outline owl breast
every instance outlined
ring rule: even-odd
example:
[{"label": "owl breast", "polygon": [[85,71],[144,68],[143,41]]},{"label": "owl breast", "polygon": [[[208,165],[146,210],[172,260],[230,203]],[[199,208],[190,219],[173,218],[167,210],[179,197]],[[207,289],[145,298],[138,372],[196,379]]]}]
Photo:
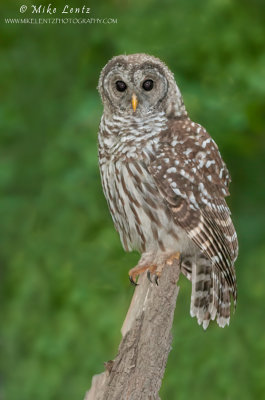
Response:
[{"label": "owl breast", "polygon": [[186,233],[175,223],[169,210],[160,196],[153,180],[148,171],[144,161],[135,161],[127,162],[123,160],[116,160],[107,162],[101,166],[101,174],[104,191],[115,226],[120,235],[121,241],[125,250],[129,251],[134,250],[141,252],[154,252],[177,251],[186,252],[192,244]]}]

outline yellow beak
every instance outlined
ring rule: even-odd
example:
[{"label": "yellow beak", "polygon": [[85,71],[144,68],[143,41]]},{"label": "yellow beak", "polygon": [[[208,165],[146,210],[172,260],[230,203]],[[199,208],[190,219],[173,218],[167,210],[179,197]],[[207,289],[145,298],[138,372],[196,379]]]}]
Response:
[{"label": "yellow beak", "polygon": [[138,104],[138,100],[136,95],[133,93],[131,103],[132,101],[132,107],[134,112],[135,112]]}]

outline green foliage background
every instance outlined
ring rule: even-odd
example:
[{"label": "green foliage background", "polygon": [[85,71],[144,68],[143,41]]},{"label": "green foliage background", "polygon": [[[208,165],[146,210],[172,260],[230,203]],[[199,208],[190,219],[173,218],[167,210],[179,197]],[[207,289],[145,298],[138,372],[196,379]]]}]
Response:
[{"label": "green foliage background", "polygon": [[[87,2],[93,18],[118,18],[118,24],[42,24],[4,24],[4,18],[31,17],[30,11],[21,15],[18,8],[24,3],[30,7],[31,2],[6,1],[1,13],[0,112],[0,222],[1,326],[0,349],[0,399],[5,400],[37,400],[82,399],[90,384],[92,375],[103,371],[103,362],[115,356],[120,339],[120,329],[133,292],[128,282],[127,271],[137,262],[138,254],[124,254],[114,228],[102,193],[97,163],[97,131],[102,108],[96,87],[100,70],[111,57],[123,53],[146,52],[162,58],[174,72],[192,119],[204,125],[216,141],[232,175],[231,196],[228,200],[239,236],[240,255],[236,264],[239,290],[238,308],[229,328],[220,329],[213,323],[205,333],[189,315],[190,285],[183,277],[175,315],[173,348],[169,358],[166,374],[160,394],[163,400],[210,399],[265,399],[265,245],[264,181],[265,37],[264,2],[257,0],[167,0],[91,1]],[[59,17],[64,1],[52,1]],[[83,6],[87,1],[72,1],[72,6]],[[50,4],[46,1],[34,4]]]}]

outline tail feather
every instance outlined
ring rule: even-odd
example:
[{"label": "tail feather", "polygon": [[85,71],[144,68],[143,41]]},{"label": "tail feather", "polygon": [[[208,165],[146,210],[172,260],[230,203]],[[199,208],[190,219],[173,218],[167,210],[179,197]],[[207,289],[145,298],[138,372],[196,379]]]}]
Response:
[{"label": "tail feather", "polygon": [[208,327],[210,320],[217,320],[218,325],[222,327],[229,325],[231,300],[230,299],[232,290],[229,286],[221,272],[218,271],[211,263],[211,261],[201,256],[188,262],[187,260],[183,262],[181,267],[184,275],[191,281],[192,285],[190,313],[192,317],[196,317],[199,324],[205,329]]}]

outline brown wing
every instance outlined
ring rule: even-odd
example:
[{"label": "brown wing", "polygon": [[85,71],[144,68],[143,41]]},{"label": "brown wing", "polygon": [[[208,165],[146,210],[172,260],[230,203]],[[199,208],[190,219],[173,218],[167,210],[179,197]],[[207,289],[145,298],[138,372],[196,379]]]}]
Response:
[{"label": "brown wing", "polygon": [[234,299],[236,299],[236,279],[233,265],[238,253],[238,246],[236,233],[230,217],[230,211],[225,201],[225,196],[229,195],[228,186],[230,179],[228,171],[222,159],[216,144],[200,125],[185,119],[171,122],[167,130],[163,134],[158,146],[155,160],[151,162],[148,168],[156,183],[158,190],[167,203],[177,224],[183,228],[189,236],[218,269],[229,285],[233,294]]}]

